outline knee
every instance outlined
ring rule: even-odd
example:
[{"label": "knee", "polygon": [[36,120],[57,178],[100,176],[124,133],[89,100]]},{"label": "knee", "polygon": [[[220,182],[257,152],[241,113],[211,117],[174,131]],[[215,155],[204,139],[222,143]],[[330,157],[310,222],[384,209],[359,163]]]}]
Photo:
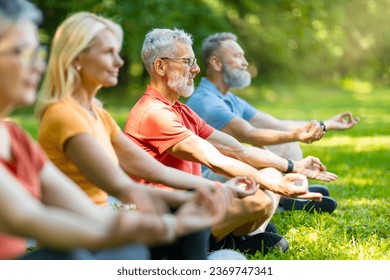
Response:
[{"label": "knee", "polygon": [[299,142],[291,142],[293,143],[288,143],[288,145],[287,154],[285,158],[291,159],[294,160],[299,160],[303,158],[303,155],[302,150],[299,144]]},{"label": "knee", "polygon": [[247,211],[255,216],[269,217],[273,215],[274,209],[274,203],[272,198],[264,193],[264,192],[260,190],[263,194],[260,196],[255,195],[248,197],[248,200],[246,204],[247,210]]},{"label": "knee", "polygon": [[303,154],[299,142],[288,142],[290,143],[278,144],[280,145],[267,146],[267,149],[280,156],[281,157],[293,160],[299,160],[303,158]]}]

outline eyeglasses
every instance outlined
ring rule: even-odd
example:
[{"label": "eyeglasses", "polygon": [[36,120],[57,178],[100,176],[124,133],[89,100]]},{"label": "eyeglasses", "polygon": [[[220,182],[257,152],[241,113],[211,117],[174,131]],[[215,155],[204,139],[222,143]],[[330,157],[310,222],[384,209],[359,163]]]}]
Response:
[{"label": "eyeglasses", "polygon": [[9,54],[18,56],[20,60],[23,65],[30,65],[32,61],[36,61],[38,59],[41,61],[45,61],[47,57],[47,49],[46,45],[40,45],[35,49],[27,49],[21,46],[13,48],[13,49],[6,51],[0,52],[0,55],[9,55]]},{"label": "eyeglasses", "polygon": [[164,57],[160,57],[160,59],[165,60],[163,59],[174,60],[179,60],[184,61],[188,64],[187,65],[191,67],[195,65],[197,61],[197,59],[195,58],[176,58]]}]

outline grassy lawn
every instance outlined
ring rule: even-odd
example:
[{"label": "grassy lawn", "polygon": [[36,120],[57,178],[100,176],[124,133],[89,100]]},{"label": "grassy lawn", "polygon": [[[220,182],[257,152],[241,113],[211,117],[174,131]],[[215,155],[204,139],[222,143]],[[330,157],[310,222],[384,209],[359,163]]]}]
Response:
[{"label": "grassy lawn", "polygon": [[317,87],[299,86],[291,89],[287,87],[261,88],[262,98],[256,102],[255,93],[247,92],[248,97],[259,109],[271,113],[276,117],[288,119],[316,119],[321,120],[329,118],[343,111],[350,111],[361,118],[360,123],[351,130],[340,132],[331,131],[320,141],[309,145],[301,144],[305,155],[313,155],[319,157],[329,170],[340,176],[337,181],[330,183],[325,183],[329,188],[333,197],[338,201],[338,207],[333,214],[311,214],[301,211],[279,213],[274,216],[273,222],[290,243],[290,249],[285,253],[279,253],[269,254],[265,257],[258,255],[250,257],[255,259],[344,260],[390,260],[390,190],[388,186],[390,179],[389,173],[390,147],[390,89],[374,89],[369,92],[363,92]]},{"label": "grassy lawn", "polygon": [[[290,249],[285,253],[273,252],[265,256],[259,254],[247,257],[251,259],[318,260],[390,260],[390,190],[388,186],[390,179],[389,171],[390,151],[390,89],[372,87],[363,89],[355,88],[346,89],[307,85],[301,85],[291,87],[279,85],[254,87],[238,93],[260,109],[282,119],[314,119],[323,120],[344,111],[350,111],[361,118],[360,123],[351,130],[340,132],[329,132],[321,141],[310,145],[302,144],[304,154],[319,157],[329,170],[339,176],[338,181],[323,184],[328,186],[332,195],[338,202],[338,207],[333,214],[311,214],[301,211],[276,214],[272,221],[277,227],[280,234],[284,235],[290,244]],[[110,92],[102,96],[106,107],[123,128],[129,110],[135,101]],[[36,138],[37,122],[29,110],[16,111],[13,117]],[[139,95],[144,90],[140,88]]]}]

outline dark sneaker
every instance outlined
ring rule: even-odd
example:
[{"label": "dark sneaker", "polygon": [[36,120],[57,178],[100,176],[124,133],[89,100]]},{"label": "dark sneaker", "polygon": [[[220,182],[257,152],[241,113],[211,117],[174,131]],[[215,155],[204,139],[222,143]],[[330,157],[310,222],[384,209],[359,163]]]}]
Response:
[{"label": "dark sneaker", "polygon": [[263,254],[267,254],[271,249],[276,249],[280,250],[284,252],[288,250],[289,245],[287,240],[281,236],[277,234],[268,232],[264,232],[251,236],[247,235],[238,237],[234,235],[235,245],[236,243],[236,248],[242,252],[252,254],[259,252]]},{"label": "dark sneaker", "polygon": [[318,213],[324,212],[331,213],[335,210],[337,206],[337,202],[336,200],[332,198],[327,196],[323,196],[321,202],[314,201],[306,199],[301,199],[285,198],[283,202],[283,211],[299,210],[303,210],[312,213],[315,211],[320,212]]},{"label": "dark sneaker", "polygon": [[228,234],[226,237],[221,240],[222,241],[216,242],[216,241],[212,235],[210,236],[209,243],[210,247],[210,251],[214,251],[224,249],[235,249],[235,241],[232,235]]},{"label": "dark sneaker", "polygon": [[320,193],[324,196],[330,196],[329,190],[326,186],[318,184],[313,184],[309,186],[308,190],[311,192],[316,192]]},{"label": "dark sneaker", "polygon": [[266,226],[265,232],[276,233],[277,233],[277,229],[274,224],[270,223],[268,223],[267,228]]}]

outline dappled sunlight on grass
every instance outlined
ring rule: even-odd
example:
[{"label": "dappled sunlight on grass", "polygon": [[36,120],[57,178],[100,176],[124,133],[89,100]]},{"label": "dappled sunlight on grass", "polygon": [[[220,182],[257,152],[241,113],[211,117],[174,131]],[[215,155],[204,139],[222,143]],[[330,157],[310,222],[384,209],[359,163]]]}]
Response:
[{"label": "dappled sunlight on grass", "polygon": [[[359,214],[352,209],[346,213],[346,221],[338,213],[331,216],[324,214],[308,214],[302,211],[296,211],[287,215],[282,214],[275,217],[278,222],[280,217],[282,225],[288,220],[285,234],[283,234],[290,244],[290,249],[294,251],[294,259],[336,259],[340,260],[347,259],[363,260],[380,259],[390,259],[390,234],[387,229],[382,230],[381,226],[371,219],[368,212],[361,219],[357,219]],[[289,260],[288,253],[278,257]],[[378,222],[382,223],[385,220],[378,217]],[[366,207],[362,204],[356,208]],[[371,207],[375,208],[375,203],[372,203]],[[296,220],[299,217],[300,222]]]},{"label": "dappled sunlight on grass", "polygon": [[380,196],[390,197],[389,191],[386,188],[390,180],[390,173],[385,171],[388,170],[388,161],[390,158],[390,136],[360,137],[340,136],[336,136],[316,143],[320,148],[312,146],[304,146],[304,153],[318,156],[327,167],[328,170],[338,175],[338,179],[330,184],[334,186],[335,193],[340,197],[347,197],[351,195],[351,190],[353,196],[382,197]]},{"label": "dappled sunlight on grass", "polygon": [[372,84],[369,82],[367,82],[347,77],[342,80],[342,85],[343,89],[345,89],[351,91],[355,93],[366,94],[368,94],[372,92]]},{"label": "dappled sunlight on grass", "polygon": [[379,206],[383,206],[384,201],[383,200],[383,199],[362,198],[356,199],[358,198],[350,199],[345,199],[344,197],[343,202],[349,206],[359,207],[363,206],[364,207],[370,206],[372,207]]},{"label": "dappled sunlight on grass", "polygon": [[331,148],[335,147],[339,149],[343,149],[342,145],[343,146],[347,146],[346,149],[358,152],[363,151],[367,152],[370,151],[374,151],[379,149],[386,148],[390,150],[390,136],[383,136],[379,135],[375,136],[355,137],[339,135],[329,138],[325,138],[315,143],[316,146],[323,147],[327,147]]},{"label": "dappled sunlight on grass", "polygon": [[390,121],[389,98],[389,90],[376,91],[373,87],[371,92],[366,94],[349,91],[315,88],[304,86],[299,88],[283,87],[264,87],[260,89],[253,87],[240,96],[244,98],[250,97],[254,104],[266,112],[283,119],[325,119],[344,111],[349,111],[361,117],[361,122],[351,130],[343,131],[329,131],[322,140],[309,145],[301,144],[304,155],[312,155],[320,158],[330,171],[335,173],[340,177],[334,182],[325,183],[314,181],[328,186],[331,192],[331,196],[337,200],[338,206],[334,213],[310,214],[303,211],[294,211],[275,214],[271,221],[278,227],[278,232],[288,240],[291,248],[285,253],[273,252],[265,256],[255,254],[254,259],[283,259],[306,260],[310,259],[367,260],[390,259],[390,192],[389,188],[390,176],[388,170],[390,154],[390,129],[388,125]]},{"label": "dappled sunlight on grass", "polygon": [[292,242],[296,239],[298,239],[300,243],[302,240],[306,243],[313,243],[317,242],[320,238],[321,233],[316,229],[312,227],[302,226],[298,228],[292,228],[286,233],[286,237]]},{"label": "dappled sunlight on grass", "polygon": [[[356,177],[358,176],[353,177],[343,178],[343,174],[339,175],[341,178],[338,179],[335,184],[352,186],[355,188],[360,186],[363,187],[364,185],[364,189],[361,192],[366,194],[371,192],[370,187],[377,187],[378,185],[378,181],[381,178],[373,177],[368,178],[364,177]],[[376,176],[380,176],[383,174],[379,171],[378,170]]]}]

